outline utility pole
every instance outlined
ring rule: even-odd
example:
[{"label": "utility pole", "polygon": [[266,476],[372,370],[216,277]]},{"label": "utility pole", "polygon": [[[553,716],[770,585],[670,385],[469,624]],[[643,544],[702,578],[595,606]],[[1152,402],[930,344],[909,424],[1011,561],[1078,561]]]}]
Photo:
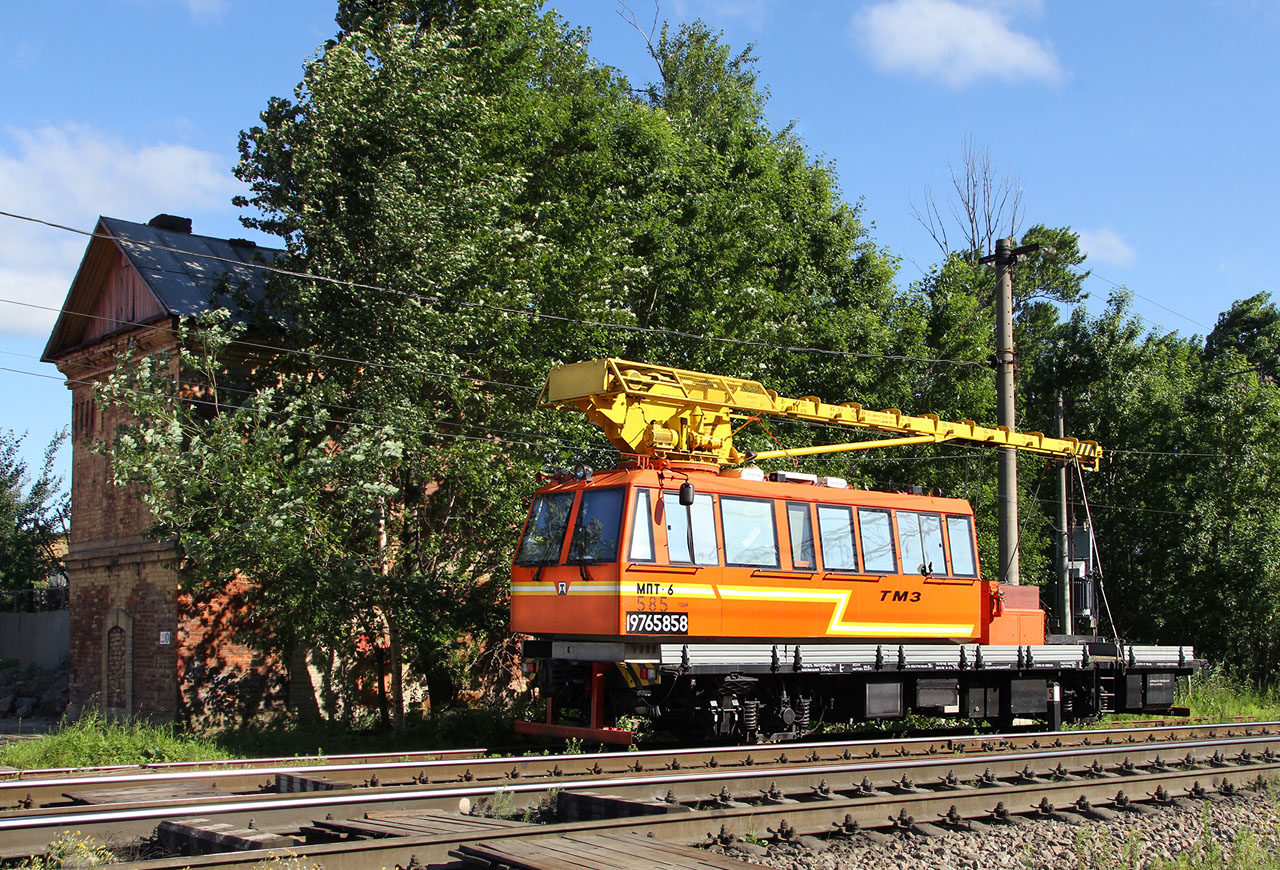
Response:
[{"label": "utility pole", "polygon": [[[1061,615],[1060,619],[1059,630],[1063,635],[1074,635],[1074,615],[1072,609],[1071,581],[1069,568],[1068,487],[1067,464],[1063,462],[1057,462],[1059,497],[1057,507],[1057,562],[1058,584],[1057,607]],[[1064,437],[1065,422],[1064,397],[1061,391],[1057,395],[1055,418],[1057,437]]]},{"label": "utility pole", "polygon": [[[995,365],[997,376],[997,424],[1011,432],[1016,431],[1015,396],[1015,375],[1017,355],[1013,339],[1013,322],[1012,281],[1014,264],[1025,255],[1043,249],[1040,244],[1030,244],[1015,248],[1013,238],[997,239],[995,254],[979,259],[979,263],[994,265],[997,275],[997,311]],[[1018,490],[1016,449],[999,447],[998,491],[1000,582],[1012,585],[1020,585],[1017,494]]]},{"label": "utility pole", "polygon": [[[995,362],[997,378],[997,424],[1011,431],[1016,430],[1015,401],[1016,352],[1013,339],[1012,271],[1016,258],[1012,238],[997,239],[994,262],[997,272],[997,314]],[[1018,542],[1017,463],[1016,449],[999,448],[998,462],[999,560],[1003,584],[1020,585]]]}]

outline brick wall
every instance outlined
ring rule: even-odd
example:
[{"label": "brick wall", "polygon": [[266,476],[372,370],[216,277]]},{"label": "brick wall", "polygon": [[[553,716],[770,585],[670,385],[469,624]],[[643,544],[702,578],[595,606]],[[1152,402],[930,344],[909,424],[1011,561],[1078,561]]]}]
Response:
[{"label": "brick wall", "polygon": [[[91,384],[110,376],[127,344],[135,341],[142,352],[174,351],[173,339],[167,331],[144,328],[123,335],[109,336],[58,359],[73,396],[72,512],[67,561],[70,596],[69,713],[74,716],[87,709],[153,721],[183,721],[198,725],[238,723],[262,710],[280,706],[287,693],[280,661],[259,655],[242,640],[253,633],[243,602],[243,581],[209,603],[199,604],[180,594],[174,546],[148,537],[152,518],[135,489],[111,484],[109,460],[93,444],[109,437],[129,419],[123,410],[98,408]],[[114,627],[117,656],[109,663],[107,648]]]}]

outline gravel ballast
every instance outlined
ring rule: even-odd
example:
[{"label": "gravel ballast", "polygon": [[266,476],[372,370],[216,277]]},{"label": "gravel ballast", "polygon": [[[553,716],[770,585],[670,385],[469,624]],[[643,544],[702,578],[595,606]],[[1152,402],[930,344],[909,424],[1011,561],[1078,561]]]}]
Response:
[{"label": "gravel ballast", "polygon": [[797,843],[745,843],[711,847],[725,855],[781,870],[824,870],[853,867],[881,870],[904,868],[924,870],[1003,870],[1011,868],[1050,868],[1054,870],[1079,870],[1083,868],[1144,868],[1181,859],[1194,867],[1231,865],[1228,860],[1207,860],[1211,849],[1228,856],[1239,839],[1250,855],[1266,854],[1274,861],[1280,853],[1280,802],[1271,792],[1263,791],[1205,800],[1181,799],[1171,806],[1128,812],[1100,812],[1101,818],[1088,818],[1072,813],[1059,814],[1059,819],[1037,819],[1009,825],[994,824],[977,826],[972,830],[946,830],[930,825],[931,835],[860,833],[848,838],[804,839]]}]

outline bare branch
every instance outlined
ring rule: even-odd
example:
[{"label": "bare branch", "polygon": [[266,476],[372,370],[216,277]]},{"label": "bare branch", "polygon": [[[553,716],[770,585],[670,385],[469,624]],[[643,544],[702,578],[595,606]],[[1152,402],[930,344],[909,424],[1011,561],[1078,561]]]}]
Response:
[{"label": "bare branch", "polygon": [[960,229],[962,244],[961,250],[976,258],[992,252],[996,239],[1005,236],[1016,236],[1024,219],[1021,180],[1006,170],[1001,172],[994,166],[988,147],[976,145],[972,136],[967,136],[963,142],[960,166],[948,162],[953,193],[948,202],[949,221],[943,218],[936,198],[926,189],[923,209],[912,203],[912,213],[939,246],[946,257],[958,250],[951,246],[946,229],[949,222]]},{"label": "bare branch", "polygon": [[637,14],[622,0],[618,0],[618,4],[621,8],[616,13],[637,31],[645,41],[648,53],[654,61],[658,68],[659,74],[665,83],[665,71],[659,54],[654,44],[654,36],[656,32],[660,15],[660,4],[658,0],[654,0],[654,14],[653,19],[647,31],[639,24]]}]

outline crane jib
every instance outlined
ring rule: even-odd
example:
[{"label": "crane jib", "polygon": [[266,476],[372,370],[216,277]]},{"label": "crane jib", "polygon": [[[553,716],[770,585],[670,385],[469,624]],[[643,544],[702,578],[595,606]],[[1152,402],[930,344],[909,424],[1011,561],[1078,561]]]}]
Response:
[{"label": "crane jib", "polygon": [[[971,420],[949,421],[932,414],[910,416],[897,409],[870,410],[855,402],[831,405],[814,396],[785,398],[755,381],[610,358],[560,366],[550,372],[541,397],[542,406],[575,407],[603,429],[615,446],[624,453],[732,465],[758,458],[789,457],[891,446],[956,441],[1029,451],[1076,463],[1084,470],[1098,470],[1103,450],[1096,441],[1051,437],[1039,432],[1015,432],[1003,426],[983,427]],[[860,430],[890,433],[903,437],[750,453],[735,449],[732,438],[744,419],[750,421],[763,414]]]}]

